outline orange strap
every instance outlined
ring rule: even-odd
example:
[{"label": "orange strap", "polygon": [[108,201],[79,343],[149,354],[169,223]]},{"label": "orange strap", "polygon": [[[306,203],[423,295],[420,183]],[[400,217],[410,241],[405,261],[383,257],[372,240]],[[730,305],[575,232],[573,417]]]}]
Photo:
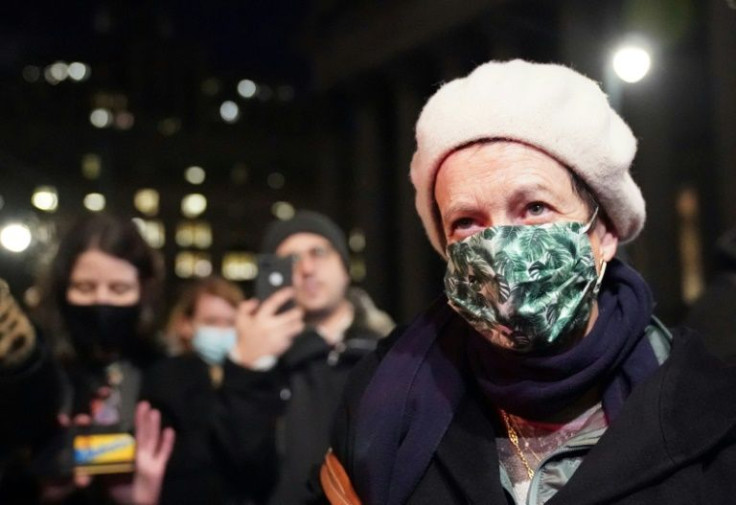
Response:
[{"label": "orange strap", "polygon": [[320,481],[323,489],[331,505],[361,505],[361,502],[356,493],[344,468],[330,448],[320,469]]}]

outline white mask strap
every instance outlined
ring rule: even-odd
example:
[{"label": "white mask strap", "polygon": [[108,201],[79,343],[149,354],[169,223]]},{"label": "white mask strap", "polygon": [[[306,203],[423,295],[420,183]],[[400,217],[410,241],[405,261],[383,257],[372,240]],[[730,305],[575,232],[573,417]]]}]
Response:
[{"label": "white mask strap", "polygon": [[599,208],[597,205],[592,216],[588,222],[580,229],[581,233],[587,233],[596,221],[598,214]]},{"label": "white mask strap", "polygon": [[605,260],[601,259],[601,263],[600,272],[597,279],[593,289],[593,297],[596,298],[600,290],[603,278],[605,274],[607,263]]}]

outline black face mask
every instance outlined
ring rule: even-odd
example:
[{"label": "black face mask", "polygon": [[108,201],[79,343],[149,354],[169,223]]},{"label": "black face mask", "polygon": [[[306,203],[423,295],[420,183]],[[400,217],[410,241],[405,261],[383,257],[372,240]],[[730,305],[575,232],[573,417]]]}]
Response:
[{"label": "black face mask", "polygon": [[90,359],[108,361],[122,356],[128,355],[135,350],[138,336],[136,332],[140,314],[140,305],[121,306],[105,305],[78,305],[66,304],[63,310],[64,319],[75,351],[86,358]]}]

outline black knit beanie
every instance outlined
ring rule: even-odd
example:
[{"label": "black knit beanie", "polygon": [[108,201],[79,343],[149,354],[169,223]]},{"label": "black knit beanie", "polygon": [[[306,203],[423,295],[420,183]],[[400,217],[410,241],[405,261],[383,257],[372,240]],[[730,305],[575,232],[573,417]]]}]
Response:
[{"label": "black knit beanie", "polygon": [[333,221],[323,214],[311,211],[298,211],[291,220],[278,220],[271,222],[267,228],[261,247],[261,253],[274,253],[281,243],[290,236],[299,233],[311,233],[319,235],[327,239],[340,256],[346,269],[349,270],[349,256],[346,238],[343,232]]}]

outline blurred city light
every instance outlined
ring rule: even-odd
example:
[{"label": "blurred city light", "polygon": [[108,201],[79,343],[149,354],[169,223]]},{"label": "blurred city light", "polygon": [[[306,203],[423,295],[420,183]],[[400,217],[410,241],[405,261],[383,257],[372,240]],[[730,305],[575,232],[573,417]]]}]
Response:
[{"label": "blurred city light", "polygon": [[40,303],[42,298],[41,294],[41,290],[36,286],[30,286],[23,294],[23,300],[25,304],[29,307],[34,308],[38,307]]},{"label": "blurred city light", "polygon": [[67,70],[69,78],[77,82],[82,81],[88,79],[91,73],[90,68],[86,64],[79,62],[74,62],[69,65]]},{"label": "blurred city light", "polygon": [[365,249],[366,243],[365,235],[363,231],[357,227],[350,231],[348,243],[350,249],[355,252],[361,252]]},{"label": "blurred city light", "polygon": [[148,216],[153,216],[157,214],[159,210],[159,194],[157,190],[149,188],[145,188],[137,191],[134,196],[134,207],[140,212]]},{"label": "blurred city light", "polygon": [[268,86],[262,85],[264,86],[259,86],[257,92],[257,97],[262,101],[266,101],[270,100],[273,96],[273,90]]},{"label": "blurred city light", "polygon": [[239,82],[237,86],[237,90],[238,94],[244,98],[248,99],[253,97],[256,93],[258,88],[254,81],[248,79],[244,79]]},{"label": "blurred city light", "polygon": [[4,226],[0,232],[0,244],[9,251],[16,253],[20,253],[24,251],[30,246],[32,239],[31,231],[28,226],[18,223],[12,223]]},{"label": "blurred city light", "polygon": [[214,78],[207,78],[202,84],[202,91],[205,95],[210,96],[215,96],[220,90],[221,85],[218,79]]},{"label": "blurred city light", "polygon": [[643,79],[649,71],[651,66],[651,57],[648,51],[641,47],[633,45],[628,45],[620,48],[615,51],[612,62],[614,70],[619,78],[628,83],[635,83]]},{"label": "blurred city light", "polygon": [[178,223],[176,230],[175,237],[175,241],[178,246],[183,248],[187,248],[191,247],[194,242],[194,228],[191,223],[192,222],[185,221]]},{"label": "blurred city light", "polygon": [[82,173],[84,177],[91,180],[95,180],[100,177],[101,169],[101,159],[99,155],[92,153],[87,153],[82,158]]},{"label": "blurred city light", "polygon": [[158,130],[162,135],[169,136],[176,134],[181,128],[181,120],[175,117],[170,117],[159,121],[158,126]]},{"label": "blurred city light", "polygon": [[295,211],[294,206],[287,202],[280,201],[274,203],[271,208],[272,214],[280,220],[288,220],[294,217]]},{"label": "blurred city light", "polygon": [[85,207],[89,210],[93,212],[98,212],[104,210],[106,205],[106,200],[105,196],[100,193],[88,193],[84,198],[83,203]]},{"label": "blurred city light", "polygon": [[209,276],[212,272],[212,262],[208,257],[197,258],[194,264],[194,275],[198,277],[205,277]]},{"label": "blurred city light", "polygon": [[58,194],[56,188],[52,186],[41,186],[36,188],[31,198],[32,205],[38,209],[48,212],[53,212],[57,210],[58,206]]},{"label": "blurred city light", "polygon": [[159,249],[165,245],[165,226],[160,220],[148,220],[140,218],[133,218],[132,220],[137,226],[142,236],[151,247]]},{"label": "blurred city light", "polygon": [[47,66],[44,70],[43,74],[45,79],[49,84],[54,85],[58,84],[60,82],[54,76],[52,71],[52,67],[51,66]]},{"label": "blurred city light", "polygon": [[206,277],[212,273],[212,263],[209,254],[205,253],[184,251],[177,254],[175,258],[175,271],[176,275],[182,278],[201,277]]},{"label": "blurred city light", "polygon": [[61,61],[57,61],[48,67],[49,73],[53,79],[59,82],[66,80],[69,75],[68,70],[68,66],[65,62]]},{"label": "blurred city light", "polygon": [[205,249],[209,248],[212,244],[212,231],[211,227],[209,223],[204,221],[200,221],[195,223],[194,228],[194,234],[193,238],[194,246],[200,249]]},{"label": "blurred city light", "polygon": [[134,115],[128,111],[124,111],[117,114],[114,119],[115,125],[118,129],[125,130],[131,129],[134,124],[135,120]]},{"label": "blurred city light", "polygon": [[267,178],[267,184],[270,188],[275,189],[281,189],[285,184],[285,177],[281,173],[277,172],[272,172],[274,173],[269,174]]},{"label": "blurred city light", "polygon": [[103,128],[108,127],[112,123],[113,119],[112,113],[108,109],[102,108],[97,108],[92,111],[90,115],[90,121],[92,125],[98,128]]},{"label": "blurred city light", "polygon": [[231,169],[230,176],[231,179],[234,184],[241,185],[247,182],[248,176],[248,166],[244,163],[238,163]]},{"label": "blurred city light", "polygon": [[39,67],[34,65],[29,65],[23,68],[22,75],[27,82],[32,83],[36,82],[40,79],[41,75],[41,71]]},{"label": "blurred city light", "polygon": [[253,253],[243,252],[229,252],[224,254],[222,261],[222,275],[227,279],[234,281],[245,281],[255,279],[258,271],[256,261],[256,257]]},{"label": "blurred city light", "polygon": [[200,215],[207,209],[207,200],[205,196],[201,194],[196,193],[187,195],[182,199],[181,206],[181,211],[184,216],[192,218]]},{"label": "blurred city light", "polygon": [[220,107],[220,114],[223,120],[228,123],[234,123],[238,118],[240,114],[239,107],[235,102],[229,100],[222,103]]},{"label": "blurred city light", "polygon": [[353,281],[358,282],[364,281],[367,275],[367,271],[365,261],[361,258],[352,258],[350,262],[350,276]]},{"label": "blurred city light", "polygon": [[178,246],[184,248],[195,247],[201,249],[206,249],[210,247],[212,243],[212,232],[210,224],[205,221],[182,221],[177,226],[175,239]]},{"label": "blurred city light", "polygon": [[194,185],[198,185],[203,183],[206,177],[206,172],[202,167],[198,166],[189,166],[185,171],[184,176],[187,182]]}]

